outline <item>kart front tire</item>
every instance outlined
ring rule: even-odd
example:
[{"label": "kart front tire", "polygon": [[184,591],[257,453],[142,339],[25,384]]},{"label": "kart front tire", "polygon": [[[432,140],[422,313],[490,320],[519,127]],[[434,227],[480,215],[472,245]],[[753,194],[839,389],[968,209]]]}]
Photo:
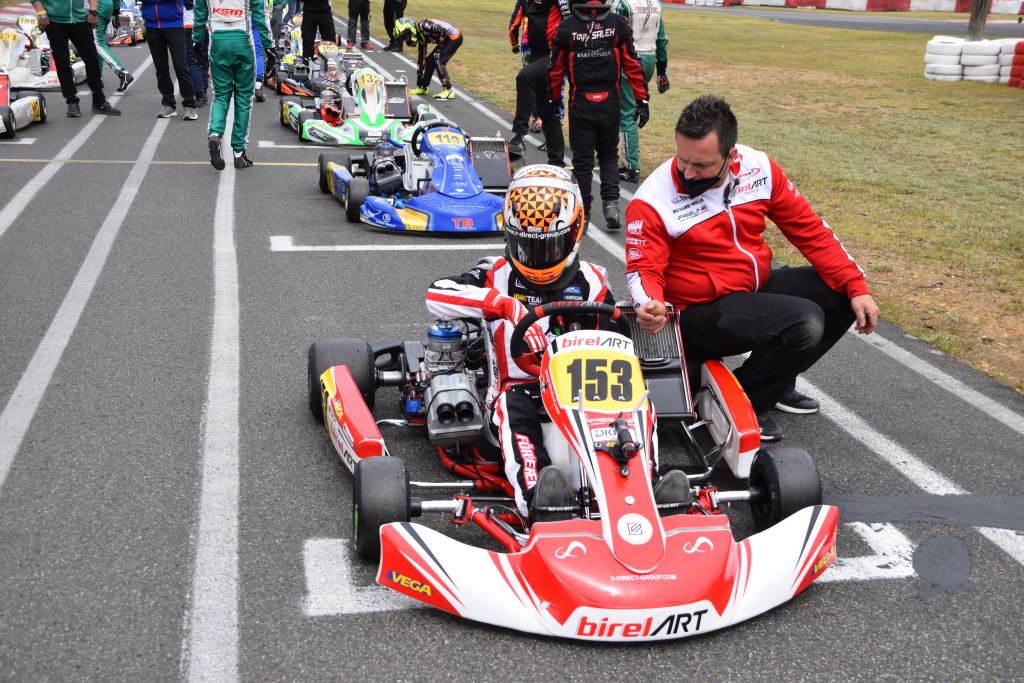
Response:
[{"label": "kart front tire", "polygon": [[805,507],[821,504],[822,500],[821,480],[813,459],[805,450],[797,447],[776,445],[759,450],[754,459],[749,478],[750,487],[761,492],[761,497],[750,504],[755,528],[759,531],[769,528]]},{"label": "kart front tire", "polygon": [[314,118],[314,112],[303,111],[299,113],[297,127],[297,133],[301,141],[303,138],[304,124]]},{"label": "kart front tire", "polygon": [[369,182],[367,178],[359,177],[352,177],[346,185],[344,201],[347,220],[353,223],[358,223],[360,219],[360,210],[363,203],[369,195]]},{"label": "kart front tire", "polygon": [[325,152],[320,154],[318,160],[319,186],[322,193],[330,194],[330,188],[328,180],[328,163],[334,163],[349,168],[351,163],[349,154],[344,152],[338,153]]},{"label": "kart front tire", "polygon": [[358,555],[365,560],[375,562],[379,560],[381,550],[380,539],[380,526],[394,522],[407,522],[410,518],[410,491],[408,475],[404,462],[401,458],[390,456],[373,456],[357,462],[354,472],[353,507],[352,515],[354,544]]},{"label": "kart front tire", "polygon": [[0,134],[0,138],[9,139],[13,139],[16,134],[15,123],[13,111],[10,107],[2,106],[0,109],[0,120],[2,120],[4,131]]},{"label": "kart front tire", "polygon": [[298,104],[299,102],[298,98],[292,97],[282,97],[280,103],[281,113],[280,118],[282,126],[289,127],[288,112],[288,105],[293,104]]},{"label": "kart front tire", "polygon": [[372,411],[374,406],[376,387],[376,378],[372,350],[365,340],[349,338],[332,338],[314,342],[308,351],[307,378],[309,405],[312,416],[319,422],[323,422],[325,407],[319,378],[327,369],[341,364],[347,367],[368,409]]}]

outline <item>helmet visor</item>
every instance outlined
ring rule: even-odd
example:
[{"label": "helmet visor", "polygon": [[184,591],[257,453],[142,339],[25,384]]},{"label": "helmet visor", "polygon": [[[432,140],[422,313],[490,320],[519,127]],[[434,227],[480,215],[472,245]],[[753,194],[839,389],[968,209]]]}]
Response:
[{"label": "helmet visor", "polygon": [[506,231],[506,235],[508,254],[522,274],[535,283],[543,284],[557,278],[561,273],[568,258],[574,253],[577,237],[573,228],[568,226],[559,232],[518,232]]}]

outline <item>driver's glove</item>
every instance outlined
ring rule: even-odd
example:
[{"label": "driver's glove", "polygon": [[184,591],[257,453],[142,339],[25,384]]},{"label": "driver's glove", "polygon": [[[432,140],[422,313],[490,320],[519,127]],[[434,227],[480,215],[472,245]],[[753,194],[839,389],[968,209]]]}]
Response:
[{"label": "driver's glove", "polygon": [[636,111],[635,115],[638,129],[642,129],[648,121],[650,115],[649,104],[647,100],[640,100],[636,102]]},{"label": "driver's glove", "polygon": [[200,69],[207,69],[209,66],[207,53],[202,42],[195,42],[193,45],[196,64]]},{"label": "driver's glove", "polygon": [[663,94],[670,89],[670,83],[667,74],[667,62],[659,62],[656,64],[657,76],[657,86],[659,94]]},{"label": "driver's glove", "polygon": [[529,328],[524,336],[525,343],[529,346],[530,350],[540,357],[547,345],[547,339],[545,334],[538,324],[535,323]]}]

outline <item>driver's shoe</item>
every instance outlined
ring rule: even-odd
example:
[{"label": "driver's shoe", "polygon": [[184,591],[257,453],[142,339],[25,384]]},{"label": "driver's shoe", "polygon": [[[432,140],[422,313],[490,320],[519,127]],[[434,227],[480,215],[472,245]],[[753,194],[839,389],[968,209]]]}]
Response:
[{"label": "driver's shoe", "polygon": [[446,88],[441,91],[433,96],[436,100],[455,100],[455,94],[453,90],[449,88]]},{"label": "driver's shoe", "polygon": [[673,470],[662,476],[654,488],[654,498],[660,516],[685,513],[692,505],[692,494],[686,474],[680,470]]},{"label": "driver's shoe", "polygon": [[424,95],[428,94],[428,89],[425,87],[417,87],[409,90],[409,95]]},{"label": "driver's shoe", "polygon": [[621,229],[621,222],[619,212],[618,201],[606,200],[602,202],[603,213],[607,230],[617,230]]},{"label": "driver's shoe", "polygon": [[265,102],[265,96],[263,92],[263,84],[258,81],[255,85],[255,94],[254,98],[256,102]]},{"label": "driver's shoe", "polygon": [[530,501],[530,512],[533,523],[563,521],[571,519],[577,507],[575,497],[568,482],[560,470],[552,465],[541,470]]},{"label": "driver's shoe", "polygon": [[235,152],[234,157],[234,167],[237,169],[242,169],[251,167],[255,164],[247,155],[246,150],[242,150],[241,152]]}]

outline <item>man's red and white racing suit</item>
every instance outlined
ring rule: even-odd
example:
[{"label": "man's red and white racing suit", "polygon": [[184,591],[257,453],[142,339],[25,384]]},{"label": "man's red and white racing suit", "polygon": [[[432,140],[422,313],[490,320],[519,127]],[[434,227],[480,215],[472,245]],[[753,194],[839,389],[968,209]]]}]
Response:
[{"label": "man's red and white racing suit", "polygon": [[758,292],[767,280],[771,268],[772,252],[762,236],[769,218],[800,251],[830,288],[846,294],[848,298],[870,293],[862,270],[773,159],[763,152],[737,144],[739,159],[731,165],[727,182],[694,198],[682,193],[673,158],[665,162],[643,183],[626,209],[626,273],[633,304],[641,305],[651,299],[672,303],[678,310],[692,304],[712,301],[732,292]]},{"label": "man's red and white racing suit", "polygon": [[[540,289],[521,276],[504,258],[497,258],[492,268],[479,266],[460,276],[436,280],[427,291],[426,300],[428,311],[440,319],[485,318],[493,340],[498,382],[489,389],[486,402],[497,430],[502,452],[506,477],[514,487],[517,506],[523,514],[527,514],[527,505],[540,470],[551,463],[543,444],[537,379],[523,372],[511,357],[510,340],[515,325],[531,308],[554,301],[595,301],[614,304],[604,268],[585,261],[573,265],[574,274],[556,288]],[[534,351],[543,348],[549,340],[569,329],[571,322],[552,317],[539,320],[527,335],[527,342]],[[586,327],[593,327],[593,316],[580,322]]]}]

